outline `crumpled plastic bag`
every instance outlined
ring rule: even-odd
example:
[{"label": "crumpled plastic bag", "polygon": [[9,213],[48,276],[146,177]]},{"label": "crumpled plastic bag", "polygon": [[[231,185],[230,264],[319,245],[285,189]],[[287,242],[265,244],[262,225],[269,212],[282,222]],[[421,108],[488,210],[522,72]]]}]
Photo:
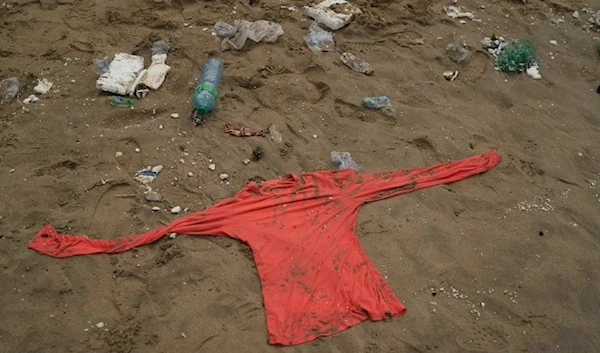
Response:
[{"label": "crumpled plastic bag", "polygon": [[318,26],[317,22],[313,22],[309,29],[309,33],[304,38],[309,48],[313,51],[318,51],[329,52],[335,50],[335,44],[332,33],[325,30]]},{"label": "crumpled plastic bag", "polygon": [[[312,18],[317,22],[326,26],[333,30],[337,30],[345,26],[352,21],[354,15],[362,13],[362,11],[357,7],[348,3],[346,0],[325,0],[314,6],[305,6],[308,16]],[[344,12],[346,13],[340,13],[333,10],[330,7],[334,5],[341,5],[345,3]]]},{"label": "crumpled plastic bag", "polygon": [[283,28],[279,24],[264,20],[262,20],[251,22],[244,20],[237,20],[233,22],[236,29],[236,34],[231,38],[224,38],[220,50],[225,51],[233,49],[239,50],[245,45],[247,38],[255,42],[275,42],[277,38],[284,34]]},{"label": "crumpled plastic bag", "polygon": [[[105,91],[121,95],[126,95],[134,92],[137,84],[139,81],[139,75],[144,67],[144,61],[143,57],[138,56],[125,53],[117,53],[108,68],[107,72],[104,71],[99,77],[96,82],[96,88]],[[99,66],[95,63],[97,68]]]},{"label": "crumpled plastic bag", "polygon": [[17,77],[8,78],[0,81],[0,91],[2,95],[2,102],[7,103],[7,104],[12,102],[16,96],[18,92],[19,88],[19,83]]},{"label": "crumpled plastic bag", "polygon": [[233,37],[236,33],[237,32],[237,28],[223,21],[217,21],[214,26],[213,29],[215,33],[218,37],[229,38]]},{"label": "crumpled plastic bag", "polygon": [[339,165],[337,170],[349,169],[358,170],[359,166],[353,161],[350,153],[346,152],[339,152],[333,151],[332,153],[331,151],[331,156],[332,162],[333,162]]},{"label": "crumpled plastic bag", "polygon": [[368,108],[375,109],[379,109],[383,113],[388,116],[394,116],[394,110],[392,106],[391,100],[386,96],[382,96],[372,97],[367,97],[363,98],[363,106]]}]

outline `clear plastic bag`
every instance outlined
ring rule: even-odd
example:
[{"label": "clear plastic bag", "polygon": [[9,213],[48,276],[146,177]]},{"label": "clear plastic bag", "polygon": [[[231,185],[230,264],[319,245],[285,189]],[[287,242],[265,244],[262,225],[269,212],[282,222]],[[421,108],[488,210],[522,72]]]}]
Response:
[{"label": "clear plastic bag", "polygon": [[247,39],[250,39],[255,42],[275,42],[277,38],[284,34],[282,27],[279,24],[263,20],[252,22],[243,20],[234,22],[237,33],[231,38],[225,38],[221,45],[221,50],[224,51],[232,49],[240,50],[245,44]]},{"label": "clear plastic bag", "polygon": [[2,101],[6,103],[11,103],[17,95],[19,88],[19,83],[17,77],[8,78],[0,81],[0,91],[2,95]]},{"label": "clear plastic bag", "polygon": [[317,22],[313,22],[309,29],[309,33],[304,38],[309,48],[313,51],[318,51],[329,52],[335,50],[335,44],[332,33],[325,30],[318,26]]},{"label": "clear plastic bag", "polygon": [[469,55],[469,51],[461,46],[455,43],[449,43],[446,48],[446,53],[449,58],[453,61],[457,63],[461,63],[467,59]]},{"label": "clear plastic bag", "polygon": [[348,169],[359,170],[359,166],[353,161],[351,156],[350,153],[346,152],[339,152],[333,151],[332,153],[331,151],[331,156],[332,162],[333,162],[339,165],[338,170]]},{"label": "clear plastic bag", "polygon": [[169,48],[167,43],[166,42],[161,40],[162,41],[156,41],[153,45],[152,49],[152,53],[153,55],[160,54],[167,54]]},{"label": "clear plastic bag", "polygon": [[109,72],[109,68],[110,62],[107,55],[102,59],[94,59],[94,64],[97,75],[100,76],[108,73]]},{"label": "clear plastic bag", "polygon": [[213,28],[214,31],[217,36],[225,38],[229,38],[233,37],[236,33],[237,31],[236,27],[222,21],[217,21],[219,22],[216,22]]}]

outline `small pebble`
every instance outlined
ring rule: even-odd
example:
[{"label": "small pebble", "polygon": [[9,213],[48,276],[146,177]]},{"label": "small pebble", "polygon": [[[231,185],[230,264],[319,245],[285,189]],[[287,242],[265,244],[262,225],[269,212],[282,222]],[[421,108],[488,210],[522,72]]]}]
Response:
[{"label": "small pebble", "polygon": [[188,177],[192,177],[193,175],[193,173],[191,172],[189,172],[187,173]]},{"label": "small pebble", "polygon": [[187,335],[186,334],[182,332],[181,335],[182,338],[187,338]]},{"label": "small pebble", "polygon": [[160,207],[156,206],[154,207],[152,207],[152,211],[155,212],[160,211]]},{"label": "small pebble", "polygon": [[179,118],[179,114],[177,113],[172,113],[171,116],[171,118],[176,119],[178,119]]},{"label": "small pebble", "polygon": [[98,322],[96,325],[96,327],[101,328],[103,328],[105,324],[102,322]]},{"label": "small pebble", "polygon": [[150,190],[145,195],[146,200],[148,201],[157,202],[161,201],[161,196],[157,192]]},{"label": "small pebble", "polygon": [[213,163],[213,159],[209,159],[208,161],[209,163]]},{"label": "small pebble", "polygon": [[181,211],[181,207],[179,206],[175,206],[177,207],[173,207],[171,210],[171,213],[174,214],[179,214]]},{"label": "small pebble", "polygon": [[243,164],[248,165],[250,163],[250,159],[244,159],[243,162]]},{"label": "small pebble", "polygon": [[572,17],[578,19],[580,18],[579,13],[580,12],[576,11],[574,13],[573,11]]},{"label": "small pebble", "polygon": [[556,40],[551,40],[548,42],[552,45],[557,46],[558,44]]},{"label": "small pebble", "polygon": [[175,239],[177,235],[176,233],[171,233],[170,235],[169,233],[169,238],[171,239]]},{"label": "small pebble", "polygon": [[160,128],[161,130],[165,128],[163,126],[161,123],[159,126],[159,130]]},{"label": "small pebble", "polygon": [[117,157],[121,157],[123,154],[123,153],[119,151],[115,153],[116,158]]},{"label": "small pebble", "polygon": [[225,180],[229,178],[229,175],[227,174],[220,174],[220,179],[224,181]]},{"label": "small pebble", "polygon": [[211,164],[208,166],[209,170],[213,171],[217,169],[216,168],[215,164]]},{"label": "small pebble", "polygon": [[140,148],[136,148],[135,151],[137,153],[139,153],[141,151]]},{"label": "small pebble", "polygon": [[315,139],[316,139],[319,137],[316,135],[311,136]]}]

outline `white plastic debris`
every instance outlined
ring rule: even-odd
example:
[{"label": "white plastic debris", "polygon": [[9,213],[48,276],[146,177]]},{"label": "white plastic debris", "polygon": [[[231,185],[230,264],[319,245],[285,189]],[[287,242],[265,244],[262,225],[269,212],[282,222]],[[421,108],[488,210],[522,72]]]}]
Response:
[{"label": "white plastic debris", "polygon": [[541,79],[542,77],[539,72],[539,66],[536,64],[527,69],[526,71],[527,75],[537,80],[537,79]]},{"label": "white plastic debris", "polygon": [[181,212],[182,208],[180,206],[176,206],[172,208],[170,212],[173,214],[179,214]]},{"label": "white plastic debris", "polygon": [[49,81],[45,78],[38,80],[38,84],[34,87],[34,91],[39,94],[45,94],[49,92],[53,85],[53,83]]},{"label": "white plastic debris", "polygon": [[33,94],[31,95],[25,99],[23,101],[24,104],[28,104],[37,102],[40,99],[35,95]]},{"label": "white plastic debris", "polygon": [[[354,15],[362,13],[362,11],[357,7],[348,3],[346,0],[326,0],[314,6],[305,6],[308,16],[312,18],[317,22],[326,26],[333,30],[337,30],[345,26],[352,21]],[[342,11],[345,13],[337,12],[330,8],[334,5],[344,5]]]},{"label": "white plastic debris", "polygon": [[457,71],[445,71],[443,74],[444,78],[449,81],[454,81],[457,77],[459,72]]},{"label": "white plastic debris", "polygon": [[108,68],[108,72],[102,73],[96,81],[96,88],[105,91],[121,95],[127,95],[131,94],[135,91],[136,81],[139,81],[139,76],[144,67],[144,59],[140,56],[123,53],[117,53]]},{"label": "white plastic debris", "polygon": [[264,20],[262,20],[251,22],[244,20],[237,20],[233,22],[236,29],[236,34],[230,38],[224,38],[221,44],[221,50],[225,51],[233,49],[238,50],[242,49],[248,39],[249,39],[255,42],[275,42],[277,38],[284,34],[283,28],[279,24]]},{"label": "white plastic debris", "polygon": [[171,67],[166,64],[167,59],[168,45],[163,41],[158,41],[153,44],[151,63],[149,67],[141,73],[136,81],[135,88],[135,95],[140,99],[146,96],[149,90],[149,89],[158,90],[165,81],[167,73],[170,71]]},{"label": "white plastic debris", "polygon": [[459,18],[467,18],[471,20],[475,20],[475,16],[471,12],[467,12],[463,11],[460,7],[452,6],[447,6],[449,7],[444,7],[444,9],[446,13],[449,17],[454,19]]}]

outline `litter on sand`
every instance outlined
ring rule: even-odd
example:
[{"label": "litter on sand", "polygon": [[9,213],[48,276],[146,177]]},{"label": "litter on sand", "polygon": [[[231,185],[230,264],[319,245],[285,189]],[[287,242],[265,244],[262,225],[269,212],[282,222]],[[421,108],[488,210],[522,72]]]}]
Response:
[{"label": "litter on sand", "polygon": [[329,52],[335,50],[335,44],[332,33],[322,29],[316,22],[312,22],[310,26],[308,34],[304,38],[307,45],[312,51],[316,51]]},{"label": "litter on sand", "polygon": [[264,20],[252,22],[245,20],[236,20],[232,26],[224,22],[220,21],[215,24],[215,32],[217,35],[221,34],[224,38],[221,44],[221,50],[224,51],[235,49],[236,50],[241,50],[244,46],[248,38],[249,39],[255,42],[275,42],[284,32],[280,24]]},{"label": "litter on sand", "polygon": [[331,151],[331,156],[332,162],[338,164],[338,170],[348,169],[359,170],[359,166],[354,162],[349,152],[341,152],[333,151],[332,153]]},{"label": "litter on sand", "polygon": [[385,96],[380,96],[376,97],[369,97],[363,98],[363,106],[369,108],[374,109],[378,109],[386,115],[389,116],[394,116],[394,111],[391,102],[389,98]]},{"label": "litter on sand", "polygon": [[339,59],[347,66],[353,70],[368,75],[372,75],[374,71],[371,65],[366,61],[357,57],[350,53],[343,53]]},{"label": "litter on sand", "polygon": [[[357,7],[348,3],[346,0],[326,0],[314,6],[305,6],[307,13],[307,15],[317,22],[333,30],[337,30],[345,26],[352,21],[354,15],[362,13],[362,11]],[[334,5],[339,5],[335,8],[342,12],[337,12],[330,8]]]},{"label": "litter on sand", "polygon": [[147,167],[136,172],[135,180],[136,180],[145,185],[150,183],[155,180],[157,176],[163,168],[162,164],[157,166],[153,167]]},{"label": "litter on sand", "polygon": [[96,88],[108,92],[123,96],[129,95],[141,98],[145,97],[150,89],[157,90],[163,83],[167,74],[170,70],[170,66],[166,64],[167,57],[168,45],[163,41],[156,41],[152,49],[152,62],[148,69],[144,69],[144,59],[140,56],[124,53],[116,53],[111,63],[107,57],[94,60],[96,71],[99,76],[96,82]]},{"label": "litter on sand", "polygon": [[244,126],[238,128],[234,127],[230,123],[226,123],[224,129],[225,132],[231,135],[239,137],[263,136],[267,136],[269,133],[269,129],[266,129],[258,131],[253,131],[248,128]]}]

